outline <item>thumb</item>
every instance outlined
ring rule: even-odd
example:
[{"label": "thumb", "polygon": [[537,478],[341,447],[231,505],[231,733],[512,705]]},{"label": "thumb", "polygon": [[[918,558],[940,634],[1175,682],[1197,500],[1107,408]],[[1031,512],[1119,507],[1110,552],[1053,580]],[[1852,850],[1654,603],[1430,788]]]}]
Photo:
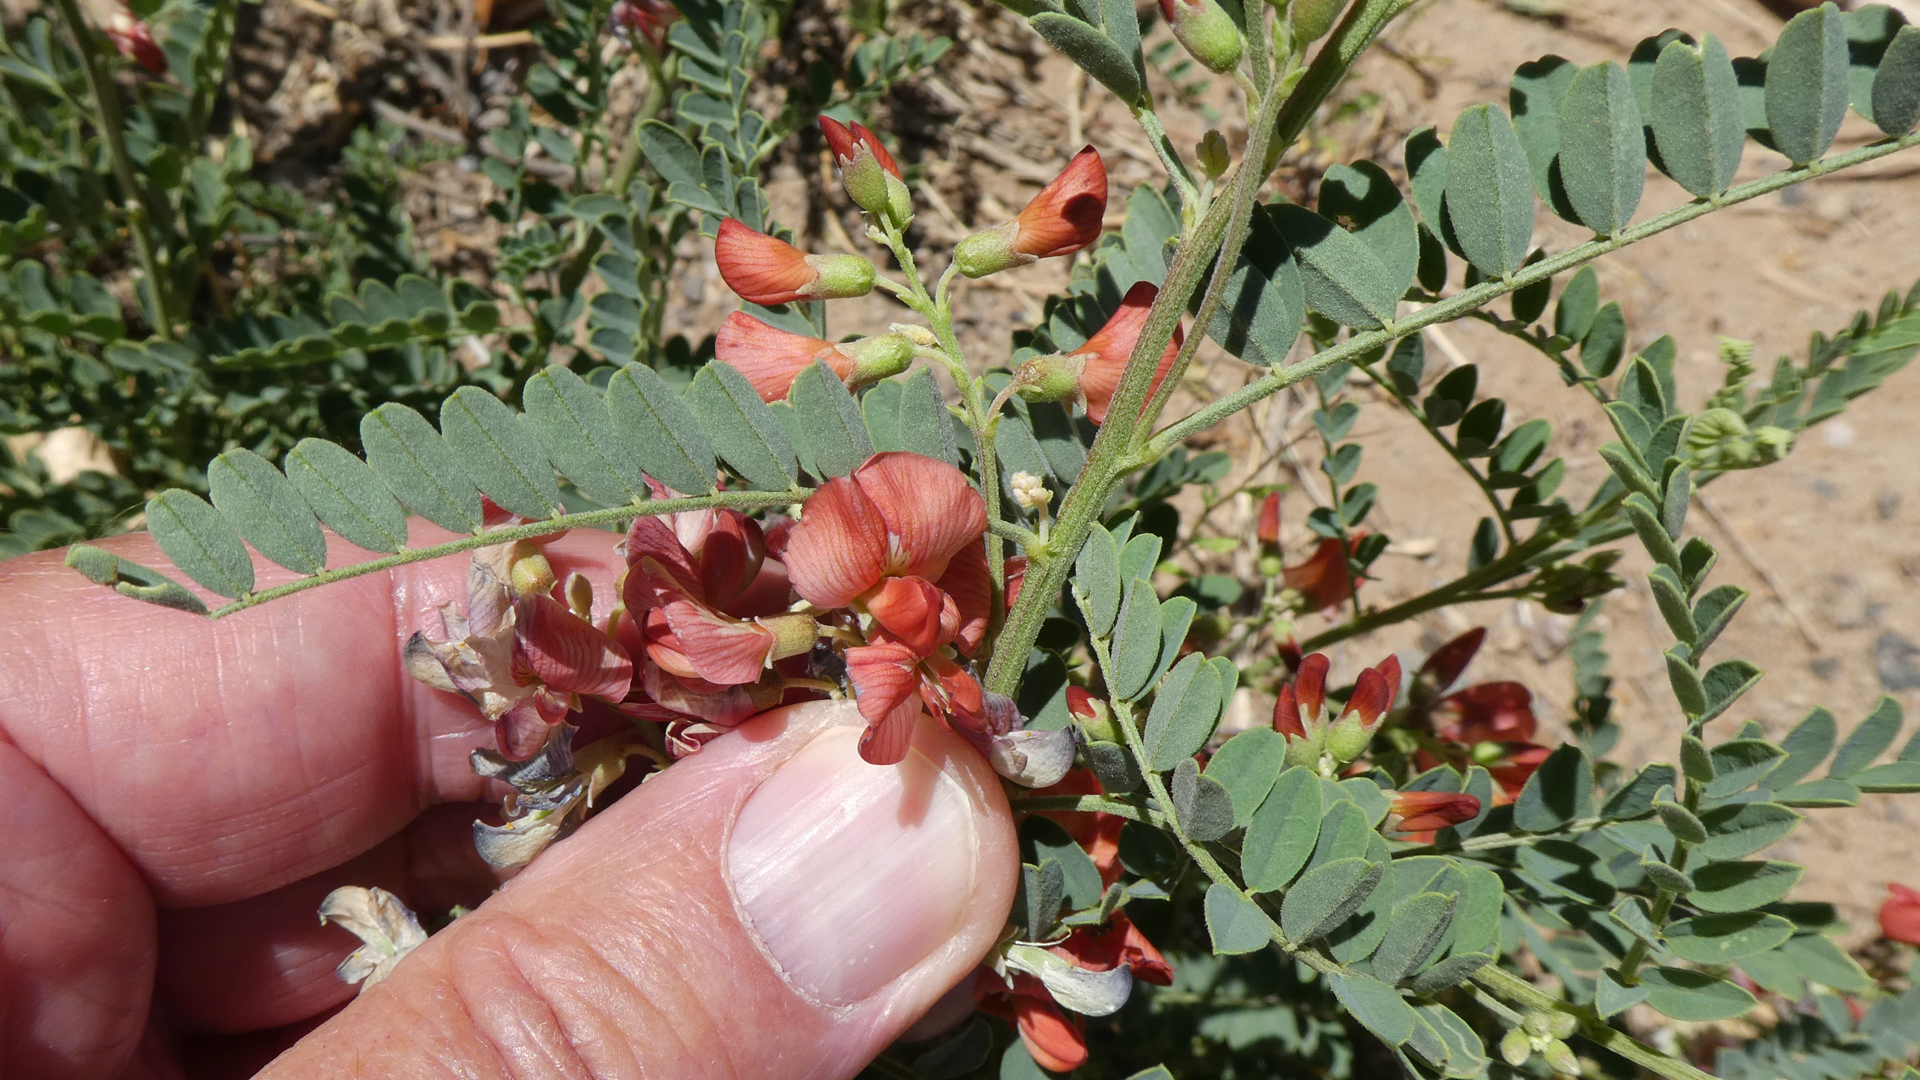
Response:
[{"label": "thumb", "polygon": [[391,975],[280,1058],[261,1076],[284,1078],[337,1074],[350,1063],[356,1074],[386,1076],[668,1076],[677,1078],[848,1077],[857,1072],[979,962],[1003,926],[1016,888],[1017,842],[1000,782],[978,752],[944,727],[922,716],[909,755],[896,766],[870,766],[856,752],[862,721],[850,702],[815,702],[760,716],[653,779],[591,820],[482,905],[421,945]]}]

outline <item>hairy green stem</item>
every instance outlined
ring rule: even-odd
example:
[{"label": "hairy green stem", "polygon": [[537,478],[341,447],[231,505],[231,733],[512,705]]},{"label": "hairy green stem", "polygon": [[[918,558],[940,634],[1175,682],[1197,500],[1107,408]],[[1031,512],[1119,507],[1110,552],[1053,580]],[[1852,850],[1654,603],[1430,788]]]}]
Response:
[{"label": "hairy green stem", "polygon": [[1808,180],[1850,168],[1920,144],[1920,130],[1900,138],[1883,140],[1815,163],[1783,171],[1728,190],[1716,199],[1690,202],[1623,230],[1611,238],[1599,238],[1521,269],[1507,279],[1490,280],[1427,307],[1380,329],[1363,332],[1302,362],[1264,376],[1167,427],[1146,444],[1135,462],[1156,460],[1184,439],[1295,383],[1343,362],[1350,362],[1424,327],[1456,320],[1504,295],[1547,279],[1609,253],[1731,205],[1750,200]]},{"label": "hairy green stem", "polygon": [[1010,805],[1015,812],[1091,812],[1108,814],[1164,828],[1166,822],[1165,815],[1124,800],[1109,796],[1031,796],[1011,800]]},{"label": "hairy green stem", "polygon": [[537,538],[574,528],[610,524],[638,517],[712,508],[752,509],[790,505],[805,496],[799,491],[775,492],[741,491],[665,500],[649,500],[628,505],[566,515],[461,538],[428,547],[408,549],[375,560],[327,570],[249,594],[210,612],[209,618],[221,618],[282,597],[327,584],[414,563],[504,543]]},{"label": "hairy green stem", "polygon": [[148,229],[165,225],[154,216],[168,207],[164,194],[148,183],[144,192],[136,177],[125,141],[124,120],[115,85],[101,60],[98,42],[75,0],[55,0],[56,6],[73,39],[94,105],[94,122],[107,149],[111,169],[125,199],[131,234],[148,288],[149,319],[157,336],[168,341],[174,337],[169,281],[165,273],[167,253],[156,244]]}]

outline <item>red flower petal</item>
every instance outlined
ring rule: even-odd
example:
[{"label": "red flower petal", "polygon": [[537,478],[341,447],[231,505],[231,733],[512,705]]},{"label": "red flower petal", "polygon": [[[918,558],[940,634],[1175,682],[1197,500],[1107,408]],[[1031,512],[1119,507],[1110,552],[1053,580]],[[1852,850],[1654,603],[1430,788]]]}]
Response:
[{"label": "red flower petal", "polygon": [[1527,781],[1551,752],[1546,746],[1518,745],[1503,759],[1487,767],[1491,775],[1501,786],[1507,796],[1506,800],[1496,799],[1496,803],[1517,798]]},{"label": "red flower petal", "polygon": [[1306,732],[1301,721],[1295,688],[1291,683],[1281,686],[1272,717],[1272,729],[1280,734],[1306,738]]},{"label": "red flower petal", "polygon": [[944,592],[923,578],[909,576],[885,578],[879,588],[865,597],[867,610],[888,634],[913,651],[915,657],[923,657],[951,639],[958,626],[959,616],[953,600]]},{"label": "red flower petal", "polygon": [[1281,526],[1281,505],[1279,492],[1273,492],[1268,494],[1263,502],[1257,525],[1257,538],[1260,543],[1271,545],[1278,544]]},{"label": "red flower petal", "polygon": [[1482,645],[1486,634],[1485,627],[1476,627],[1460,635],[1434,651],[1421,666],[1420,675],[1432,677],[1436,690],[1444,691],[1456,681]]},{"label": "red flower petal", "polygon": [[[1302,593],[1308,611],[1324,611],[1346,602],[1353,594],[1352,576],[1340,541],[1335,538],[1324,538],[1306,564],[1283,569],[1283,584]],[[1365,533],[1356,532],[1350,538],[1355,548]]]},{"label": "red flower petal", "polygon": [[784,559],[793,590],[809,602],[823,609],[843,608],[878,583],[884,573],[883,560],[888,547],[887,523],[867,493],[853,476],[831,479],[805,501],[802,520],[794,525],[789,535]]},{"label": "red flower petal", "polygon": [[806,254],[786,242],[756,231],[734,218],[727,218],[721,223],[715,243],[715,258],[723,279],[734,292],[747,301],[769,306],[811,299],[820,271],[806,261]]},{"label": "red flower petal", "polygon": [[1421,832],[1459,824],[1473,818],[1480,812],[1481,804],[1478,798],[1470,794],[1433,791],[1408,791],[1395,794],[1392,801],[1392,813],[1400,819],[1398,829],[1407,832]]},{"label": "red flower petal", "polygon": [[[953,641],[963,656],[972,656],[982,644],[989,620],[992,584],[982,543],[963,545],[950,561],[946,571],[935,584],[952,599],[958,609],[959,625]],[[1013,582],[1009,579],[1009,591],[1013,592]]]},{"label": "red flower petal", "polygon": [[918,711],[918,702],[913,700],[920,681],[917,657],[902,644],[884,643],[850,648],[845,653],[848,681],[852,684],[860,713],[871,724],[877,724],[907,703],[911,703]]},{"label": "red flower petal", "polygon": [[1920,893],[1903,885],[1889,882],[1888,888],[1892,896],[1883,903],[1878,916],[1883,936],[1891,940],[1920,945]]},{"label": "red flower petal", "polygon": [[1024,556],[1013,556],[1004,561],[1004,599],[1006,610],[1011,611],[1024,584],[1024,579],[1028,566],[1028,559]]},{"label": "red flower petal", "polygon": [[1099,237],[1108,196],[1106,171],[1098,152],[1089,145],[1076,155],[1064,170],[1029,203],[1018,216],[1019,229],[1013,244],[1014,251],[1037,258],[1068,254],[1087,246]]},{"label": "red flower petal", "polygon": [[[1152,283],[1143,281],[1131,287],[1119,307],[1098,332],[1072,354],[1086,357],[1079,384],[1085,398],[1087,415],[1094,423],[1103,423],[1127,362],[1144,327],[1158,288]],[[1183,341],[1183,331],[1177,326],[1174,334],[1161,358],[1148,393],[1149,400],[1169,371]]]},{"label": "red flower petal", "polygon": [[1067,1014],[1050,1000],[1021,995],[1016,997],[1013,1004],[1019,1033],[1035,1063],[1049,1071],[1059,1073],[1069,1072],[1084,1064],[1088,1057],[1084,1033],[1084,1020],[1076,1014]]},{"label": "red flower petal", "polygon": [[1299,712],[1318,714],[1325,709],[1325,689],[1331,661],[1325,654],[1314,653],[1301,660],[1293,687],[1298,704]]},{"label": "red flower petal", "polygon": [[591,624],[573,615],[566,605],[548,596],[530,593],[516,601],[516,650],[543,684],[563,694],[581,694],[619,701],[626,696],[633,680],[633,663],[620,644]]},{"label": "red flower petal", "polygon": [[984,501],[958,469],[945,462],[906,452],[887,452],[874,455],[854,472],[853,479],[865,492],[884,521],[888,536],[884,564],[887,573],[936,579],[946,572],[950,559],[966,544],[980,541],[987,527]]},{"label": "red flower petal", "polygon": [[630,525],[624,545],[626,561],[630,567],[640,568],[644,561],[650,560],[655,564],[645,573],[654,580],[654,588],[667,588],[703,597],[700,568],[682,543],[669,523],[656,516],[639,517]]},{"label": "red flower petal", "polygon": [[704,600],[713,607],[721,608],[739,596],[757,575],[764,556],[764,538],[758,524],[733,509],[714,512],[699,552],[698,560]]},{"label": "red flower petal", "polygon": [[[1069,685],[1066,690],[1067,701],[1070,714],[1094,720],[1098,716],[1092,705],[1093,697],[1087,690],[1079,686]],[[1099,793],[1097,788],[1089,793]]]},{"label": "red flower petal", "polygon": [[831,342],[775,328],[741,312],[732,312],[715,336],[715,358],[739,370],[763,399],[770,402],[784,400],[795,378],[816,360],[824,361],[843,380],[853,372],[854,360]]},{"label": "red flower petal", "polygon": [[689,663],[700,678],[719,685],[736,685],[758,681],[776,640],[772,632],[754,623],[730,620],[685,599],[666,604],[663,611]]},{"label": "red flower petal", "polygon": [[820,126],[837,164],[843,166],[855,157],[860,146],[864,146],[872,152],[876,160],[885,171],[897,178],[902,175],[895,161],[875,134],[857,121],[852,124],[851,129],[827,116],[820,116]]},{"label": "red flower petal", "polygon": [[1531,708],[1531,693],[1524,685],[1514,682],[1492,682],[1472,685],[1442,699],[1433,711],[1434,732],[1444,738],[1468,744],[1491,741],[1502,742],[1522,742],[1531,740],[1535,733],[1536,719]]},{"label": "red flower petal", "polygon": [[1371,728],[1390,707],[1398,691],[1398,685],[1389,685],[1382,670],[1378,668],[1367,668],[1360,673],[1342,715],[1357,713],[1363,726]]},{"label": "red flower petal", "polygon": [[541,714],[534,700],[530,698],[522,701],[495,721],[496,744],[503,755],[514,760],[523,760],[531,756],[542,747],[552,727]]}]

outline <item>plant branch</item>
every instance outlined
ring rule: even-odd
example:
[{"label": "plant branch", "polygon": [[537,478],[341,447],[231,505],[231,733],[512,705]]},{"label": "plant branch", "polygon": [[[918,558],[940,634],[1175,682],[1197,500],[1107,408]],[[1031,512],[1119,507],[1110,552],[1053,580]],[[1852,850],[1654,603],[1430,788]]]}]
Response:
[{"label": "plant branch", "polygon": [[1471,979],[1486,990],[1531,1009],[1564,1013],[1576,1018],[1581,1033],[1594,1043],[1668,1080],[1714,1080],[1710,1075],[1683,1061],[1660,1052],[1604,1022],[1589,1010],[1577,1008],[1498,966],[1488,965],[1474,974]]}]

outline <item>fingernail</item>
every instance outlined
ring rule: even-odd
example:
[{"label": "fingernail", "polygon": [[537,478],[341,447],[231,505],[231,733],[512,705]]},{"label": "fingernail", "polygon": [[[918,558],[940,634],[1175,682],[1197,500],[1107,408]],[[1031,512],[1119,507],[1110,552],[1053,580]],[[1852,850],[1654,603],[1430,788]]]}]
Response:
[{"label": "fingernail", "polygon": [[792,986],[821,1003],[844,1004],[864,999],[929,956],[960,928],[974,889],[977,844],[971,803],[963,787],[917,749],[895,766],[874,766],[858,757],[858,728],[838,727],[825,732],[793,756],[748,798],[734,826],[727,855],[734,893],[747,922]]}]

